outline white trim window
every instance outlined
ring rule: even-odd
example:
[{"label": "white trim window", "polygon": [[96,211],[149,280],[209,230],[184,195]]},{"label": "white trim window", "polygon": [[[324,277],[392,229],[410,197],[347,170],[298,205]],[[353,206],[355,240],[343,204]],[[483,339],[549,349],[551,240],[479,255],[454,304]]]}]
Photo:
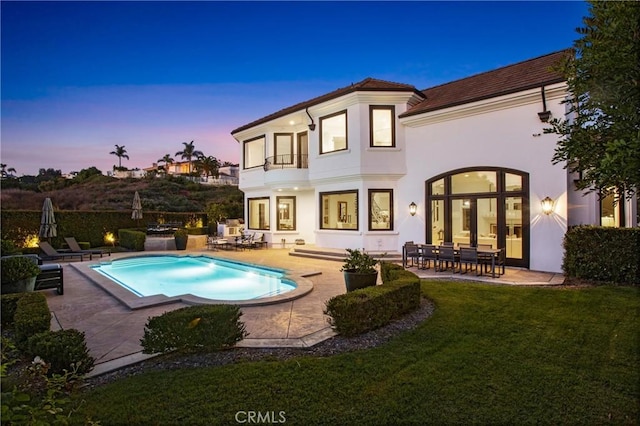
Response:
[{"label": "white trim window", "polygon": [[263,135],[243,142],[243,168],[248,169],[258,167],[262,167],[265,161],[265,136]]},{"label": "white trim window", "polygon": [[347,111],[346,110],[320,118],[320,135],[321,139],[320,144],[320,154],[322,154],[349,149],[348,148],[347,135]]},{"label": "white trim window", "polygon": [[370,147],[395,147],[395,107],[393,106],[370,105]]},{"label": "white trim window", "polygon": [[270,216],[269,217],[270,207],[270,197],[262,197],[260,198],[250,198],[247,200],[248,204],[248,229],[257,230],[269,230]]}]

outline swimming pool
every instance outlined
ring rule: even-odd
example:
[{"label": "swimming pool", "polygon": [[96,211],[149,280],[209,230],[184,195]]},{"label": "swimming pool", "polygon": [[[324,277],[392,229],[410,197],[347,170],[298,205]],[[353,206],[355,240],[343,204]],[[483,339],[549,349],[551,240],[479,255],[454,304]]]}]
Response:
[{"label": "swimming pool", "polygon": [[[180,301],[196,303],[209,303],[213,301],[232,302],[246,302],[240,305],[264,304],[286,300],[288,292],[293,297],[299,297],[311,290],[312,285],[306,282],[300,285],[300,277],[295,281],[283,270],[205,256],[145,255],[114,260],[91,265],[89,269],[108,279],[139,299],[145,299],[152,304],[160,304],[163,300]],[[117,298],[121,291],[110,291],[110,286],[101,286]],[[97,284],[101,285],[100,280],[94,280]]]}]

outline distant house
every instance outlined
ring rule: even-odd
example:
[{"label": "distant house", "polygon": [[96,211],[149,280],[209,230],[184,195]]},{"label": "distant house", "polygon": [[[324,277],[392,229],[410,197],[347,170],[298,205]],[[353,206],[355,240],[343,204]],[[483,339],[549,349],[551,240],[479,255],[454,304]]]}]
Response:
[{"label": "distant house", "polygon": [[145,177],[147,171],[143,170],[136,168],[137,169],[118,170],[108,171],[107,174],[108,176],[112,176],[119,179],[130,178],[141,178]]},{"label": "distant house", "polygon": [[635,202],[619,202],[614,209],[612,199],[598,200],[597,194],[576,192],[573,176],[560,164],[551,164],[558,135],[543,133],[550,117],[566,117],[567,82],[551,69],[567,52],[561,51],[423,90],[408,85],[370,78],[276,112],[231,131],[241,150],[240,188],[245,194],[245,227],[262,232],[270,242],[299,239],[326,248],[361,248],[374,251],[400,251],[406,240],[438,244],[444,241],[488,245],[505,249],[508,265],[553,272],[560,272],[563,254],[562,241],[568,226],[579,224],[599,224],[607,226],[636,226]]},{"label": "distant house", "polygon": [[[239,165],[234,165],[232,166],[223,166],[219,168],[217,178],[203,174],[196,178],[199,183],[210,185],[228,185],[237,186],[239,177]],[[152,166],[144,169],[145,173],[155,173],[166,170],[166,173],[172,175],[189,175],[189,162],[174,162],[165,166],[164,164],[160,165],[153,163]]]}]

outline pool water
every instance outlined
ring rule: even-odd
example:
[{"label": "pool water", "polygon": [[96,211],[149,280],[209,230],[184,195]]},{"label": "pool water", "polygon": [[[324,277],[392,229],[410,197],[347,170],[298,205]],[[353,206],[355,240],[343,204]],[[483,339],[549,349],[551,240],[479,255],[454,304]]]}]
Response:
[{"label": "pool water", "polygon": [[283,279],[285,271],[217,259],[205,256],[168,256],[144,256],[117,260],[96,265],[93,269],[137,295],[143,297],[161,294],[170,297],[189,294],[203,298],[219,300],[251,300],[275,296],[296,289],[295,283]]}]

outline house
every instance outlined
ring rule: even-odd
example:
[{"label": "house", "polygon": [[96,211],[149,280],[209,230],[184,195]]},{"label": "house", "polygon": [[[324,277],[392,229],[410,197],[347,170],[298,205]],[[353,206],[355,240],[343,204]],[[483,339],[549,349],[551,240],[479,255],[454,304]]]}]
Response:
[{"label": "house", "polygon": [[[220,186],[225,185],[238,186],[239,170],[238,165],[225,165],[218,168],[218,177],[208,176],[204,173],[197,177],[197,181],[203,184]],[[153,163],[151,167],[144,168],[145,173],[157,173],[161,171],[171,175],[182,175],[187,176],[189,173],[189,162],[176,162],[160,165]]]},{"label": "house", "polygon": [[299,239],[323,248],[363,248],[370,251],[399,252],[406,241],[485,244],[506,249],[507,265],[560,273],[563,254],[562,241],[568,226],[579,224],[635,226],[635,204],[623,202],[613,208],[609,200],[599,201],[596,193],[584,194],[575,190],[574,179],[561,164],[551,164],[558,135],[544,133],[549,117],[566,117],[567,84],[552,68],[568,51],[560,51],[420,91],[413,86],[370,78],[273,113],[231,131],[241,148],[240,188],[245,194],[245,225],[248,231],[261,231],[272,244]]}]

